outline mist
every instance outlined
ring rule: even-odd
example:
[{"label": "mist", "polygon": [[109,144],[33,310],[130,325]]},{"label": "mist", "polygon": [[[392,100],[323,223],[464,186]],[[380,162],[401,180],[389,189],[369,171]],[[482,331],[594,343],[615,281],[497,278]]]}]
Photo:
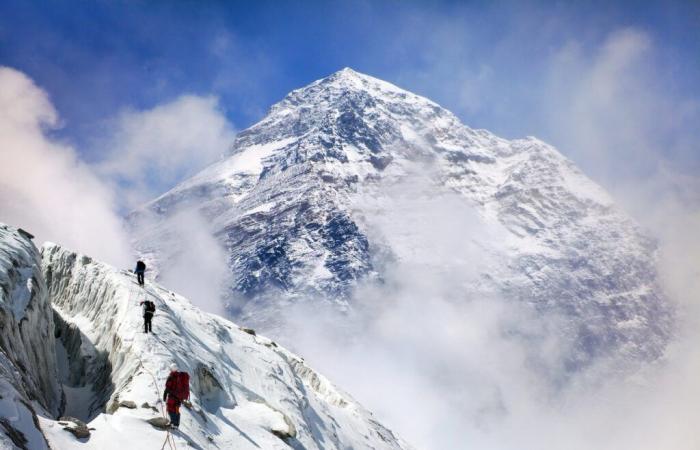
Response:
[{"label": "mist", "polygon": [[[209,221],[199,213],[196,208],[182,208],[173,215],[172,226],[167,229],[156,227],[155,232],[158,236],[150,235],[166,246],[161,251],[164,256],[157,261],[157,272],[151,272],[151,277],[156,276],[158,283],[186,297],[200,308],[208,312],[225,316],[225,306],[222,300],[226,283],[230,277],[225,250],[214,236]],[[142,212],[139,220],[132,223],[132,229],[137,230],[142,227],[152,231],[156,218],[148,212]],[[142,255],[150,265],[149,255],[147,251]],[[165,242],[162,237],[166,236]]]},{"label": "mist", "polygon": [[[413,173],[409,182],[384,189],[384,195],[360,206],[370,242],[381,242],[404,252],[384,259],[384,283],[359,287],[350,313],[299,307],[291,316],[293,331],[289,341],[308,361],[376,414],[378,418],[419,449],[470,448],[495,449],[624,449],[647,450],[663,448],[686,450],[697,448],[699,437],[692,419],[700,417],[699,397],[700,385],[695,375],[700,368],[700,353],[694,345],[700,337],[696,320],[683,320],[679,333],[662,359],[628,375],[607,371],[615,361],[603,359],[587,371],[569,373],[562,364],[574,345],[565,335],[566,318],[542,314],[523,304],[497,296],[484,277],[508,275],[496,270],[506,244],[501,226],[480,216],[467,202],[452,194],[430,195],[426,178]],[[660,262],[666,291],[685,317],[697,317],[697,267],[679,270],[677,265],[688,256],[677,253],[682,247],[663,240]],[[693,229],[676,227],[673,236],[697,248],[697,238],[679,232]]]},{"label": "mist", "polygon": [[[125,226],[124,214],[170,188],[180,180],[221,157],[233,140],[234,127],[226,118],[216,98],[185,95],[144,110],[130,109],[117,112],[90,149],[79,149],[52,136],[52,132],[63,125],[47,93],[23,73],[12,68],[0,67],[0,221],[23,228],[35,235],[37,245],[50,241],[122,268],[132,269],[137,255],[131,246],[130,230]],[[194,210],[182,210],[177,216],[174,233],[183,240],[182,251],[157,270],[147,272],[148,277],[158,276],[161,283],[186,296],[203,309],[215,313],[223,313],[220,290],[227,271],[225,254],[209,229],[207,221]],[[92,154],[92,163],[85,162],[79,155]]]}]

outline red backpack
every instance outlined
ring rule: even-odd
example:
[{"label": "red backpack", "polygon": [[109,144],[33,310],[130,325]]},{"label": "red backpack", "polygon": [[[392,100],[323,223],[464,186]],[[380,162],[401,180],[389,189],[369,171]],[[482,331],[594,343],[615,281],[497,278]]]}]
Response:
[{"label": "red backpack", "polygon": [[176,372],[171,374],[172,380],[172,387],[168,387],[170,394],[177,398],[178,400],[182,401],[188,399],[190,395],[189,386],[189,381],[190,375],[186,372]]}]

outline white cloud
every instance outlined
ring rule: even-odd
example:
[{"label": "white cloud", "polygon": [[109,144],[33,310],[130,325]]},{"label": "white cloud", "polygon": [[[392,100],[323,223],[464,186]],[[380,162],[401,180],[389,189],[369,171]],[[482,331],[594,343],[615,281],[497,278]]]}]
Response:
[{"label": "white cloud", "polygon": [[[562,364],[574,345],[565,335],[566,319],[536,311],[520,303],[501,298],[480,281],[480,273],[504,277],[498,249],[488,251],[479,243],[486,242],[489,248],[504,240],[498,224],[484,222],[458,195],[430,195],[420,177],[412,177],[411,183],[384,190],[384,197],[363,200],[355,206],[363,211],[371,242],[387,241],[393,249],[402,249],[387,265],[382,284],[361,287],[352,301],[356,308],[347,314],[302,305],[290,315],[294,332],[289,341],[305,358],[370,409],[384,423],[422,450],[455,448],[559,450],[651,450],[663,448],[689,450],[697,448],[698,436],[692,418],[700,414],[696,400],[700,387],[695,374],[700,367],[697,320],[687,321],[663,360],[636,374],[616,377],[609,372],[593,370],[580,376],[566,372]],[[660,226],[671,226],[667,234],[676,236],[672,246],[664,246],[662,270],[667,287],[688,317],[699,317],[698,290],[698,238],[690,233],[700,225],[698,214],[692,221],[682,208],[659,211]],[[602,368],[610,361],[599,361]]]},{"label": "white cloud", "polygon": [[556,52],[548,66],[545,86],[548,90],[544,103],[543,114],[548,134],[589,173],[610,187],[621,178],[637,177],[642,173],[655,169],[658,161],[664,159],[663,140],[676,138],[669,135],[669,119],[677,114],[674,108],[668,101],[659,85],[653,68],[653,44],[649,35],[634,29],[623,29],[610,34],[600,47],[589,55],[576,43],[569,43]]},{"label": "white cloud", "polygon": [[223,155],[234,139],[234,131],[220,107],[217,98],[184,95],[174,100],[143,111],[131,110],[124,111],[111,123],[107,136],[102,142],[104,159],[99,165],[100,172],[114,181],[120,191],[125,206],[132,208],[156,196]]},{"label": "white cloud", "polygon": [[46,93],[21,72],[7,67],[0,67],[0,220],[26,229],[37,236],[37,241],[51,240],[109,262],[119,266],[129,264],[129,247],[118,216],[114,212],[114,197],[90,168],[79,160],[74,149],[49,137],[46,133],[59,125],[59,118]]},{"label": "white cloud", "polygon": [[181,239],[178,245],[180,251],[173,257],[161,263],[159,268],[160,274],[159,282],[163,285],[193,301],[196,305],[206,311],[224,316],[225,310],[221,298],[225,283],[230,276],[226,254],[220,243],[214,236],[209,224],[195,208],[180,210],[174,217],[173,228],[167,232],[173,233]]},{"label": "white cloud", "polygon": [[[50,240],[118,266],[133,268],[133,255],[120,213],[153,197],[224,153],[233,140],[233,130],[214,98],[187,95],[145,111],[127,110],[112,120],[97,150],[104,158],[95,166],[85,165],[74,148],[51,138],[48,133],[59,126],[60,120],[46,93],[24,74],[11,68],[0,68],[0,221],[25,228],[37,236],[37,243]],[[219,289],[227,270],[225,255],[196,211],[183,211],[176,222],[177,232],[187,237],[181,251],[161,271],[162,282],[187,296],[207,310],[220,313]]]}]

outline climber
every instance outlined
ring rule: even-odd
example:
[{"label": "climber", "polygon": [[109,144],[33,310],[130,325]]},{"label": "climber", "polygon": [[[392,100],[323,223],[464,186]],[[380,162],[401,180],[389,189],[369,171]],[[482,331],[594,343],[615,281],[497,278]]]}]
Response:
[{"label": "climber", "polygon": [[172,363],[170,367],[170,373],[167,379],[163,396],[163,400],[166,401],[166,409],[170,417],[171,428],[178,428],[180,421],[180,407],[183,402],[187,402],[190,396],[189,387],[189,374],[186,372],[179,372],[176,364]]},{"label": "climber", "polygon": [[144,329],[144,333],[152,332],[151,321],[156,309],[155,305],[152,301],[148,300],[144,300],[139,303],[143,307]]},{"label": "climber", "polygon": [[133,272],[137,274],[137,280],[139,285],[143,286],[144,284],[144,274],[146,269],[146,265],[143,261],[139,260],[136,264],[136,268]]}]

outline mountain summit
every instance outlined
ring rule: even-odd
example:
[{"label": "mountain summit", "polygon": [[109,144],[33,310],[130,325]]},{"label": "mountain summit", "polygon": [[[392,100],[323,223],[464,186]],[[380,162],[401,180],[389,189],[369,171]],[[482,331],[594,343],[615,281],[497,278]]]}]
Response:
[{"label": "mountain summit", "polygon": [[[277,336],[285,334],[285,314],[297,304],[328,304],[339,310],[353,310],[357,287],[383,283],[395,265],[405,263],[451,270],[470,258],[459,253],[463,242],[473,241],[490,260],[472,279],[462,281],[456,297],[488,292],[543,314],[552,313],[565,320],[561,330],[573,343],[565,364],[571,370],[587,366],[600,354],[619,355],[624,360],[648,360],[660,356],[670,333],[672,313],[657,284],[654,243],[643,235],[635,223],[616,207],[608,195],[554,148],[535,138],[508,140],[463,125],[453,114],[433,102],[390,84],[347,68],[292,92],[272,107],[266,117],[238,135],[226,157],[129,215],[140,253],[162,277],[188,257],[188,230],[182,226],[182,214],[196,214],[224,250],[227,268],[220,298],[232,316]],[[439,226],[462,214],[474,215],[478,229],[494,230],[497,236],[479,240],[471,230],[456,230],[439,252],[432,240],[412,234],[415,227]],[[396,206],[397,192],[401,202],[417,199],[429,206],[446,197],[457,199],[437,213],[394,217],[403,226],[377,229],[377,222]]]}]

